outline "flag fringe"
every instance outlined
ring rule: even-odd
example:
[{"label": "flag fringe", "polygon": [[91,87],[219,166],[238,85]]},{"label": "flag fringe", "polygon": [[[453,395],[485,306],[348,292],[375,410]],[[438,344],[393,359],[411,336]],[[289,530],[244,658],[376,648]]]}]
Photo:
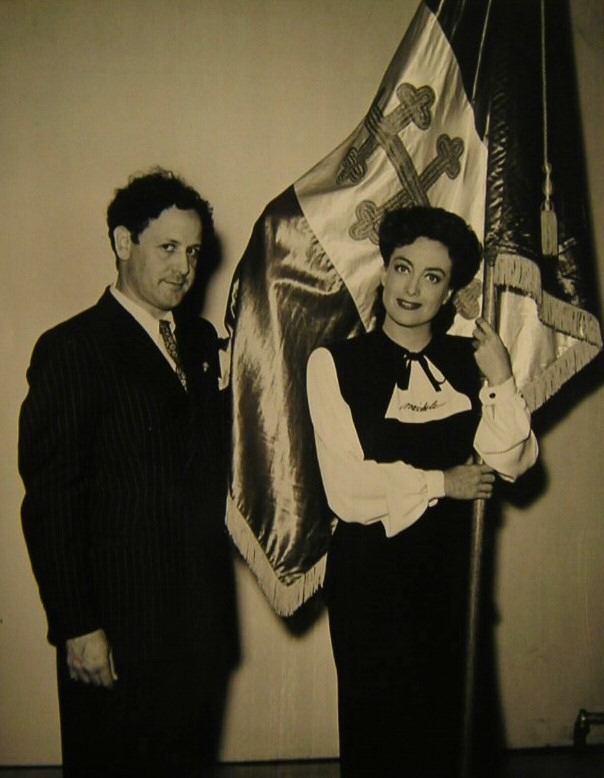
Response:
[{"label": "flag fringe", "polygon": [[540,407],[561,388],[563,384],[595,358],[599,352],[600,348],[584,341],[579,341],[570,347],[550,365],[544,368],[535,380],[521,387],[521,392],[525,399],[529,408],[533,412]]},{"label": "flag fringe", "polygon": [[236,546],[258,582],[261,589],[274,611],[280,616],[290,616],[319,590],[324,580],[326,561],[326,554],[310,569],[297,577],[288,585],[280,580],[254,534],[250,526],[241,514],[231,497],[229,497],[226,518],[226,525]]},{"label": "flag fringe", "polygon": [[[497,258],[494,276],[494,284],[531,297],[537,304],[539,319],[546,325],[558,331],[596,347],[595,354],[603,347],[599,323],[593,315],[584,310],[556,298],[542,290],[540,270],[534,262],[523,257],[501,253]],[[582,363],[578,369],[586,364]]]}]

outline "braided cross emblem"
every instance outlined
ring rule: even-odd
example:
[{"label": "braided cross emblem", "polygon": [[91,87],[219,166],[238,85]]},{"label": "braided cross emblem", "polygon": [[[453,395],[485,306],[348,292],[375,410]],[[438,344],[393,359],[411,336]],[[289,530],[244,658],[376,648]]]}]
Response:
[{"label": "braided cross emblem", "polygon": [[378,205],[370,200],[363,200],[355,210],[356,220],[349,230],[350,237],[359,241],[368,239],[376,245],[378,241],[378,228],[384,213],[395,208],[414,204],[429,205],[427,192],[443,174],[452,179],[457,178],[461,169],[460,161],[465,148],[462,138],[451,138],[446,134],[441,134],[436,140],[436,155],[421,172],[417,171],[409,153],[399,135],[402,130],[412,125],[423,132],[431,127],[431,109],[435,101],[435,93],[429,85],[418,88],[405,82],[396,89],[399,105],[389,114],[384,116],[378,104],[381,95],[376,99],[365,120],[366,138],[358,147],[351,147],[346,154],[336,176],[336,182],[341,185],[347,182],[358,184],[367,174],[367,161],[379,146],[384,150],[395,170],[401,186],[400,190],[384,204]]},{"label": "braided cross emblem", "polygon": [[379,105],[383,90],[379,93],[371,107],[365,120],[365,126],[368,136],[358,148],[352,147],[347,151],[335,180],[340,186],[348,181],[354,184],[359,183],[367,172],[366,162],[383,140],[398,137],[398,133],[411,124],[422,130],[428,129],[431,122],[430,110],[435,100],[435,94],[431,87],[423,86],[417,89],[410,84],[403,83],[395,90],[400,105],[385,117]]}]

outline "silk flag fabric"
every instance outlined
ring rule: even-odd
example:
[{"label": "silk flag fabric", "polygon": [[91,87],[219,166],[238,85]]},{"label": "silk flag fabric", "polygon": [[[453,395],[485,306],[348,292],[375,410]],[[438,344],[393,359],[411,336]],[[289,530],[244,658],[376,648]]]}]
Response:
[{"label": "silk flag fabric", "polygon": [[[582,173],[582,157],[567,13],[563,3],[545,3],[545,20],[539,0],[447,0],[422,3],[382,80],[365,118],[342,144],[269,204],[259,218],[233,280],[226,320],[231,337],[231,383],[233,402],[233,453],[227,526],[276,613],[289,616],[321,586],[334,518],[323,493],[305,392],[306,362],[311,351],[324,343],[350,337],[375,327],[382,264],[377,245],[377,227],[386,210],[416,203],[443,207],[461,215],[482,239],[500,294],[500,332],[512,356],[515,374],[531,408],[537,408],[601,349],[600,329],[589,294],[592,259]],[[481,310],[482,273],[455,298],[457,314],[451,331],[468,337]],[[544,187],[550,193],[553,180],[554,193],[545,204],[557,220],[557,256],[544,256],[541,242]],[[549,188],[544,180],[543,161],[552,166]]]}]

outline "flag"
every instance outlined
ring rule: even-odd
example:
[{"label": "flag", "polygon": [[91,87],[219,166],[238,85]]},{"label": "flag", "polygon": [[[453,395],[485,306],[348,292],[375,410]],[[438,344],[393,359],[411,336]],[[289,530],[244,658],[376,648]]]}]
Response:
[{"label": "flag", "polygon": [[[327,504],[322,485],[305,393],[306,362],[313,348],[375,328],[381,262],[377,242],[377,228],[386,210],[417,204],[439,206],[458,213],[480,236],[500,294],[500,332],[511,354],[515,375],[532,410],[538,407],[601,350],[601,337],[592,290],[590,230],[586,207],[581,143],[567,9],[562,2],[546,3],[543,19],[539,0],[432,0],[421,3],[361,123],[341,145],[267,205],[257,222],[232,282],[226,321],[231,337],[231,382],[233,402],[233,448],[227,527],[276,613],[289,616],[321,586],[326,553],[335,519]],[[470,336],[481,309],[482,271],[457,297],[453,333]]]}]

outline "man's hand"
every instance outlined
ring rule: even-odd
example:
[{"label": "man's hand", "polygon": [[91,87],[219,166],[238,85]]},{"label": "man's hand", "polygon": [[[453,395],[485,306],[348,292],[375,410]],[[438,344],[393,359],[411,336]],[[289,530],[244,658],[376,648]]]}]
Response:
[{"label": "man's hand", "polygon": [[100,629],[90,633],[66,640],[67,654],[67,662],[71,679],[82,682],[88,685],[102,686],[111,689],[118,677],[115,671],[111,648],[104,631]]},{"label": "man's hand", "polygon": [[482,464],[466,464],[444,471],[445,495],[450,498],[466,500],[483,499],[489,499],[492,494],[495,477],[493,470],[489,466]]},{"label": "man's hand", "polygon": [[473,333],[475,357],[476,362],[481,372],[487,380],[490,386],[497,386],[503,384],[512,374],[509,355],[506,348],[498,334],[486,320],[480,318],[475,321],[476,326]]}]

